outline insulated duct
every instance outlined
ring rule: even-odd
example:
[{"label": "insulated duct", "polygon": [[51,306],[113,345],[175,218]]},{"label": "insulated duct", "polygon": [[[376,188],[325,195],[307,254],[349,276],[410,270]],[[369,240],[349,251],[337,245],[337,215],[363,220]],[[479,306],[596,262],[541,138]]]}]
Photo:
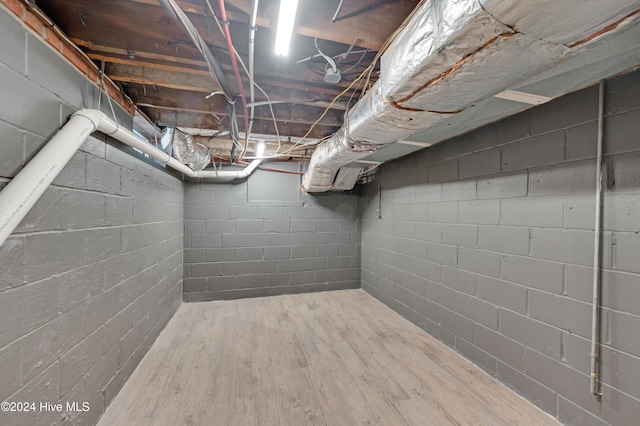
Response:
[{"label": "insulated duct", "polygon": [[317,148],[311,158],[308,170],[303,179],[303,190],[307,192],[322,192],[334,189],[335,176],[341,167],[368,156],[378,150],[430,127],[443,120],[520,83],[578,53],[597,31],[603,32],[638,8],[637,1],[627,0],[582,2],[577,0],[568,0],[563,2],[510,0],[434,0],[423,2],[415,12],[381,58],[380,78],[348,114],[341,129]]},{"label": "insulated duct", "polygon": [[194,141],[192,136],[177,129],[168,127],[163,130],[161,134],[161,142],[164,147],[167,140],[172,148],[173,156],[182,163],[195,170],[201,170],[211,163],[211,150],[205,146]]}]

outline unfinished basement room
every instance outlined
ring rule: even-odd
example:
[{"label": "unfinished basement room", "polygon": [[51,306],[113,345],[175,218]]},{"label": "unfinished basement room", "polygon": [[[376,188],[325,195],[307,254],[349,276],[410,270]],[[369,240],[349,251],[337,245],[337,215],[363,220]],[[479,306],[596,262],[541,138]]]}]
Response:
[{"label": "unfinished basement room", "polygon": [[0,425],[205,426],[299,425],[470,426],[530,425],[635,426],[640,424],[640,0],[0,0]]}]

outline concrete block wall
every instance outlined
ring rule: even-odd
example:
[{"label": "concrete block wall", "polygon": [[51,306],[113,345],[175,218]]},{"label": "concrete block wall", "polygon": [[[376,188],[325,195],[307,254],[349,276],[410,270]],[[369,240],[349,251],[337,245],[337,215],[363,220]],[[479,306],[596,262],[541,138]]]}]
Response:
[{"label": "concrete block wall", "polygon": [[[456,350],[566,424],[587,425],[636,425],[640,414],[640,166],[640,71],[606,81],[605,162],[602,258],[602,336],[601,365],[603,396],[599,401],[589,393],[592,270],[594,243],[594,200],[598,89],[593,86],[380,167],[379,180],[364,187],[362,238],[362,288]],[[379,201],[382,205],[382,219],[375,217]]]},{"label": "concrete block wall", "polygon": [[[88,139],[8,240],[0,248],[0,401],[36,403],[36,410],[21,413],[0,411],[0,425],[49,424],[94,424],[137,365],[179,305],[182,293],[183,189],[181,180],[121,149],[118,143],[97,134]],[[98,90],[67,62],[0,6],[0,147],[0,188],[4,186],[57,130],[75,109],[96,106]],[[67,411],[66,403],[89,403],[88,411]],[[40,402],[63,405],[63,412],[40,410]],[[132,119],[119,109],[118,118],[123,125],[132,126]]]},{"label": "concrete block wall", "polygon": [[[300,194],[297,201],[279,202],[250,202],[247,189],[250,182],[220,185],[203,182],[187,182],[185,191],[184,301],[199,301],[251,297],[360,287],[360,199],[357,193],[336,193],[313,195]],[[281,181],[285,178],[297,197],[300,176],[291,174],[287,175],[258,170],[248,178],[260,181],[263,188],[269,188],[272,181],[274,192],[283,190]]]}]

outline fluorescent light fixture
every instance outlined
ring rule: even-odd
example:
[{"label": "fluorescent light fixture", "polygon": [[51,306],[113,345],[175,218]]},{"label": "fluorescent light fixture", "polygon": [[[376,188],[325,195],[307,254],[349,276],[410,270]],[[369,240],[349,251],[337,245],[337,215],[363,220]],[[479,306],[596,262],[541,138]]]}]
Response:
[{"label": "fluorescent light fixture", "polygon": [[288,55],[291,38],[298,4],[298,0],[280,0],[280,6],[275,46],[275,54],[281,56],[286,56]]},{"label": "fluorescent light fixture", "polygon": [[265,146],[265,142],[264,140],[260,140],[258,143],[256,153],[256,157],[258,157],[259,158],[264,156]]}]

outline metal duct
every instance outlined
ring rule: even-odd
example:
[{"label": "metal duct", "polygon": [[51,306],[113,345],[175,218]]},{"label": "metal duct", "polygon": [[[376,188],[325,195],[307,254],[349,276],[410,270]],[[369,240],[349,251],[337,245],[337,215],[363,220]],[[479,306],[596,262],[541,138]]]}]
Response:
[{"label": "metal duct", "polygon": [[165,128],[162,133],[162,141],[164,142],[165,138],[171,141],[172,147],[172,154],[177,160],[195,170],[201,170],[211,163],[211,154],[210,149],[205,146],[194,141],[192,136],[183,132],[178,129],[170,128]]},{"label": "metal duct", "polygon": [[[587,7],[577,0],[569,0],[574,10],[568,11],[564,2],[540,1],[490,0],[433,0],[422,3],[381,58],[381,77],[349,113],[342,128],[314,151],[307,173],[303,177],[303,191],[322,192],[333,189],[335,177],[340,168],[417,132],[428,128],[482,101],[516,85],[578,53],[580,48],[571,48],[598,30],[602,31],[630,13],[636,1],[628,0],[606,1],[591,1]],[[535,23],[530,16],[536,16],[540,19]],[[567,13],[558,13],[555,9],[561,9]]]}]

